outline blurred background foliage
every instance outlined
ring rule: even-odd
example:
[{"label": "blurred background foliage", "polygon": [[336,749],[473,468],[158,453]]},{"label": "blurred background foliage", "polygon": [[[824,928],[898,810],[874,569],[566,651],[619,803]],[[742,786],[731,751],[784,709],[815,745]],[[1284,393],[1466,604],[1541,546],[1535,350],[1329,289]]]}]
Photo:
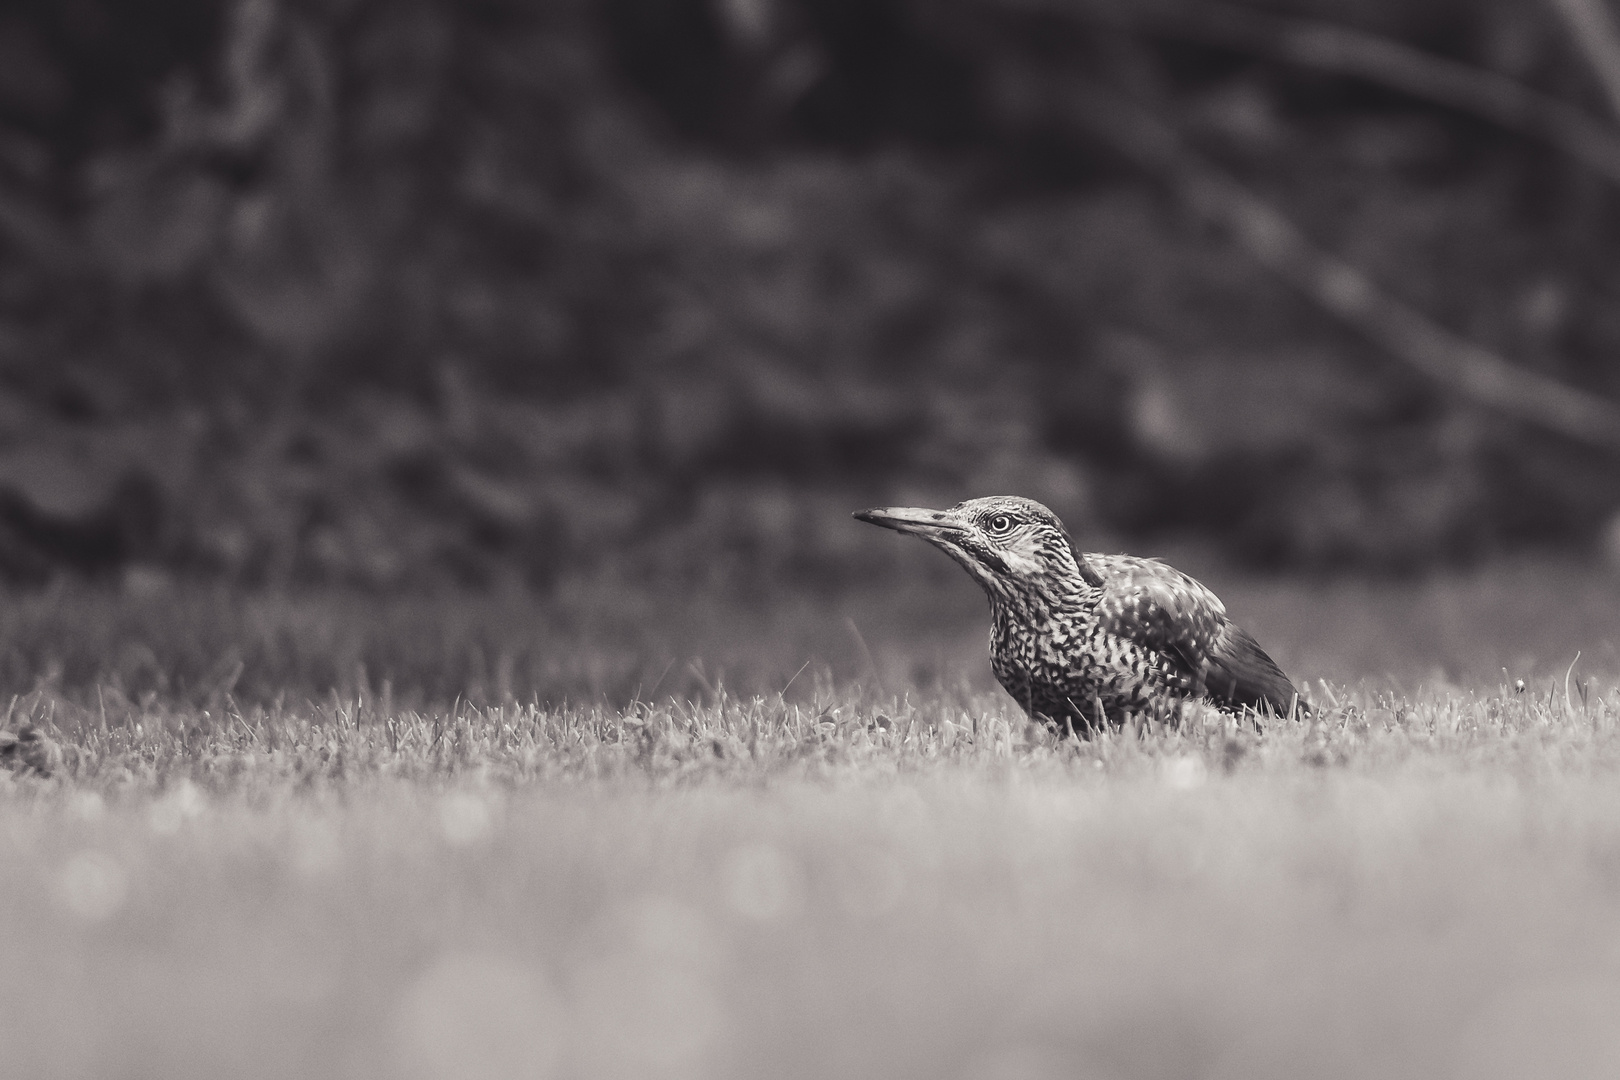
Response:
[{"label": "blurred background foliage", "polygon": [[1515,0],[1292,0],[1236,6],[1184,0],[237,0],[11,0],[0,13],[0,574],[27,582],[73,573],[120,576],[134,587],[187,573],[252,584],[548,586],[575,573],[694,583],[794,580],[855,584],[893,570],[846,515],[869,500],[940,502],[1005,490],[1048,500],[1089,544],[1154,546],[1193,538],[1254,566],[1406,572],[1536,546],[1620,550],[1617,454],[1469,399],[1346,326],[1177,199],[1163,177],[1076,119],[1064,95],[1122,94],[1404,303],[1517,366],[1606,401],[1620,400],[1620,205],[1614,182],[1565,152],[1466,110],[1286,55],[1209,27],[1331,25],[1512,81],[1605,121],[1604,89],[1554,8]]}]

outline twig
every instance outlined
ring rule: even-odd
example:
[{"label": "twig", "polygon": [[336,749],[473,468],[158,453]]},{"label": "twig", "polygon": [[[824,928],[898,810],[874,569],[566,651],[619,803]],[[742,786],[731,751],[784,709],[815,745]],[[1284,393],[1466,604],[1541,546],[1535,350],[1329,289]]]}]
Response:
[{"label": "twig", "polygon": [[1304,293],[1314,303],[1384,347],[1397,358],[1452,393],[1582,442],[1620,452],[1620,405],[1514,365],[1493,352],[1449,330],[1418,309],[1384,290],[1360,268],[1314,244],[1289,218],[1256,193],[1190,149],[1173,127],[1146,109],[1098,87],[1072,85],[1065,97],[1072,118],[1130,159],[1167,180],[1180,200],[1201,216],[1227,230],[1250,256]]},{"label": "twig", "polygon": [[1603,0],[1549,0],[1552,7],[1566,24],[1577,46],[1584,55],[1603,88],[1613,113],[1620,118],[1620,30]]},{"label": "twig", "polygon": [[[1370,33],[1314,21],[1279,17],[1220,3],[1172,4],[1153,2],[1117,4],[1108,0],[1089,0],[1086,4],[1061,9],[1093,20],[1270,57],[1288,63],[1359,79],[1480,118],[1547,144],[1620,185],[1620,133],[1582,109],[1496,73],[1420,50]],[[1589,0],[1553,0],[1557,3],[1583,5]],[[1047,0],[1031,0],[1037,7],[1049,7]]]}]

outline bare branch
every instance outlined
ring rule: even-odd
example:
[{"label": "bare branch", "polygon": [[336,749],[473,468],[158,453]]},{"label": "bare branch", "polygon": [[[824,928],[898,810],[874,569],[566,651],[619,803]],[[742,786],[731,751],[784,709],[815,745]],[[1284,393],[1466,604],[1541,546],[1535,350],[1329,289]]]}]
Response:
[{"label": "bare branch", "polygon": [[[1314,21],[1279,17],[1216,2],[1169,4],[1152,1],[1116,3],[1112,0],[1086,0],[1078,6],[1062,5],[1063,12],[1117,25],[1271,57],[1283,62],[1360,79],[1479,118],[1547,144],[1620,185],[1620,132],[1582,109],[1496,73],[1425,52],[1373,34]],[[1027,0],[1034,7],[1048,7],[1051,0]],[[1557,3],[1597,3],[1601,0],[1553,0]]]},{"label": "bare branch", "polygon": [[1264,198],[1188,148],[1174,128],[1145,109],[1099,88],[1073,86],[1063,99],[1072,118],[1127,157],[1166,180],[1180,200],[1199,215],[1225,229],[1250,256],[1279,275],[1323,309],[1387,349],[1394,356],[1451,393],[1575,440],[1620,452],[1620,405],[1512,364],[1494,352],[1451,331],[1415,307],[1387,292],[1363,270],[1314,244],[1297,225]]},{"label": "bare branch", "polygon": [[1612,112],[1620,118],[1620,28],[1603,0],[1550,0],[1550,4],[1563,20],[1605,91]]}]

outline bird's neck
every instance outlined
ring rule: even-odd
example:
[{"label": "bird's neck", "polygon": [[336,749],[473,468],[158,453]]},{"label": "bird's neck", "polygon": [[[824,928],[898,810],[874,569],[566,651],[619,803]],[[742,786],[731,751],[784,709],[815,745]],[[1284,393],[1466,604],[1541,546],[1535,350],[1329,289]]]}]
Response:
[{"label": "bird's neck", "polygon": [[1011,622],[1034,626],[1043,625],[1065,614],[1085,609],[1096,602],[1102,580],[1081,556],[1077,556],[1078,572],[1046,575],[1019,588],[987,589],[994,619],[998,623]]}]

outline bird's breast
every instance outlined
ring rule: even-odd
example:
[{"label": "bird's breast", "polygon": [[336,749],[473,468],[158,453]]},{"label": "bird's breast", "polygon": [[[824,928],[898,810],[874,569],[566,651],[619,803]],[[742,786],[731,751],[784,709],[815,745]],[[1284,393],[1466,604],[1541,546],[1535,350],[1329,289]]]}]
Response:
[{"label": "bird's breast", "polygon": [[1094,636],[1081,621],[1061,618],[1045,619],[1036,624],[1003,613],[993,621],[990,644],[992,670],[1003,687],[1016,699],[1027,706],[1035,699],[1060,701],[1075,694],[1083,694],[1097,678]]}]

